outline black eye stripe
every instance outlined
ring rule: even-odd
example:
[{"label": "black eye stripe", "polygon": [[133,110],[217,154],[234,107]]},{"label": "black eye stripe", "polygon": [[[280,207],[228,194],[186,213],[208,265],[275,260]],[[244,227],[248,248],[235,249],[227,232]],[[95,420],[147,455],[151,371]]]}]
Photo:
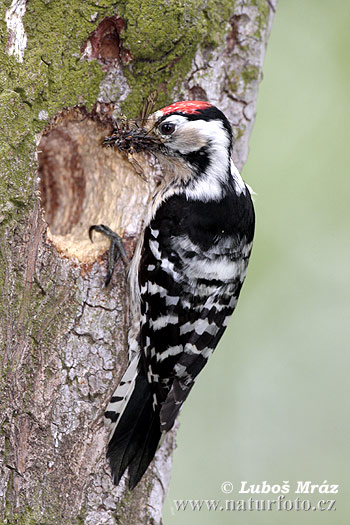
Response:
[{"label": "black eye stripe", "polygon": [[160,132],[165,135],[170,135],[174,132],[176,127],[174,123],[166,122],[161,124],[160,123],[159,130]]}]

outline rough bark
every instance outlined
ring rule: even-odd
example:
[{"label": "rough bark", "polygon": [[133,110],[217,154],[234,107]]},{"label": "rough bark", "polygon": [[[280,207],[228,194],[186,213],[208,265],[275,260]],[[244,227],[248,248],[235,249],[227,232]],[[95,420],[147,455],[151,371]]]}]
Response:
[{"label": "rough bark", "polygon": [[[171,456],[174,446],[174,432],[169,434],[142,482],[131,494],[123,485],[113,487],[105,459],[107,432],[103,424],[103,411],[127,363],[126,337],[128,322],[126,270],[119,262],[109,288],[104,288],[107,242],[98,236],[92,245],[87,235],[89,225],[103,222],[123,235],[130,255],[140,232],[156,169],[150,157],[138,155],[149,182],[142,181],[126,157],[101,147],[101,140],[112,128],[111,120],[123,111],[134,117],[143,95],[158,87],[160,94],[158,107],[178,99],[207,99],[221,108],[232,122],[235,141],[233,158],[240,169],[247,158],[249,137],[255,117],[258,84],[275,5],[273,0],[208,1],[198,10],[198,2],[145,2],[121,1],[118,5],[106,0],[101,7],[78,2],[44,2],[17,0],[0,7],[0,117],[0,147],[2,162],[0,186],[0,310],[1,375],[0,382],[0,523],[69,524],[161,524],[161,508],[170,478]],[[178,26],[165,18],[177,15]],[[162,31],[168,22],[170,26],[164,38]],[[153,14],[145,25],[149,8]]]}]

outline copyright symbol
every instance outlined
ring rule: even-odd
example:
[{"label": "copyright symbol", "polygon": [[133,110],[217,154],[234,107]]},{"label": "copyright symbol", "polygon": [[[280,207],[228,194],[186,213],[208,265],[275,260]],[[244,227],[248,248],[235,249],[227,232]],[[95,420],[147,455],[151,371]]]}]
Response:
[{"label": "copyright symbol", "polygon": [[226,494],[228,494],[232,492],[233,490],[233,484],[231,482],[227,481],[225,482],[223,482],[221,486],[221,491]]}]

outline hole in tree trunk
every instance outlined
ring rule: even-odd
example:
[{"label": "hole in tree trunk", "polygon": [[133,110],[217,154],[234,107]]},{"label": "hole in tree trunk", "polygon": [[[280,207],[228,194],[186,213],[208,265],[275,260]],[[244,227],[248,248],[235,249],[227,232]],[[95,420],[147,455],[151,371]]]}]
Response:
[{"label": "hole in tree trunk", "polygon": [[75,257],[81,262],[91,262],[108,249],[109,242],[103,235],[95,234],[93,243],[89,241],[88,230],[91,224],[105,224],[121,235],[134,236],[140,229],[140,215],[147,201],[148,195],[147,186],[135,172],[126,157],[114,149],[102,147],[102,140],[112,131],[112,124],[101,121],[81,110],[74,109],[61,113],[44,133],[38,146],[39,184],[43,214],[48,226],[48,236],[60,252],[69,257]]}]

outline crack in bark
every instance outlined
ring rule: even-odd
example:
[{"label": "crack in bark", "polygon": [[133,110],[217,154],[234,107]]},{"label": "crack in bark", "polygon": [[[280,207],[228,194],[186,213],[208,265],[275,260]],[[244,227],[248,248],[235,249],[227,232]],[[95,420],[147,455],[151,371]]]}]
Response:
[{"label": "crack in bark", "polygon": [[271,0],[266,0],[268,5],[269,5],[270,9],[275,13],[276,11],[276,7],[272,2]]}]

